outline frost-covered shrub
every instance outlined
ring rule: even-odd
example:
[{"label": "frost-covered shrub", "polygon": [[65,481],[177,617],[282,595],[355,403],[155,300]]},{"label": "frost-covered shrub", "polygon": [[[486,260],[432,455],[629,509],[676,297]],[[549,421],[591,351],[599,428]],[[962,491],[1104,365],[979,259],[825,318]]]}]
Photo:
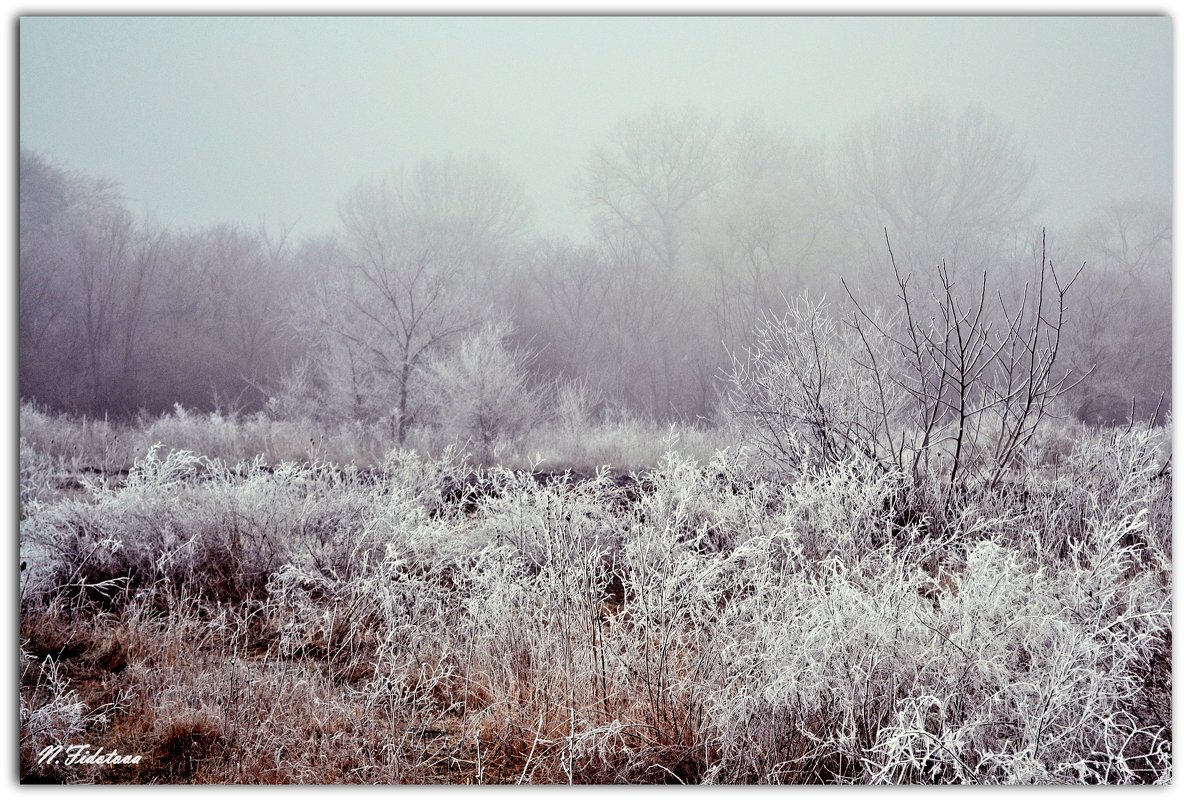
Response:
[{"label": "frost-covered shrub", "polygon": [[529,353],[509,345],[510,329],[500,325],[488,325],[459,342],[455,347],[435,359],[428,368],[429,397],[433,398],[435,422],[445,439],[473,443],[479,459],[488,460],[492,455],[495,444],[502,440],[514,440],[538,417],[538,403],[528,383]]},{"label": "frost-covered shrub", "polygon": [[[947,507],[980,488],[996,489],[1024,461],[1048,412],[1082,379],[1057,364],[1068,294],[1077,275],[1059,275],[1044,255],[1029,282],[1015,291],[988,292],[988,276],[962,287],[943,262],[927,300],[910,283],[911,275],[901,274],[889,249],[896,284],[891,311],[867,307],[849,291],[850,307],[839,316],[804,296],[790,302],[784,315],[767,315],[758,320],[747,352],[735,357],[731,378],[731,408],[747,424],[751,436],[773,462],[792,469],[802,462],[834,464],[859,454],[908,476],[912,484],[938,487]],[[988,306],[988,294],[997,296],[998,308]]]},{"label": "frost-covered shrub", "polygon": [[577,433],[585,430],[596,421],[599,412],[603,411],[605,400],[602,392],[583,380],[561,382],[556,386],[552,402],[552,415],[561,428],[570,433]]},{"label": "frost-covered shrub", "polygon": [[22,518],[30,506],[38,503],[41,498],[51,494],[54,475],[54,462],[51,458],[22,436],[19,441],[19,500]]},{"label": "frost-covered shrub", "polygon": [[815,463],[836,463],[859,451],[875,456],[886,433],[883,422],[877,418],[875,391],[861,366],[859,337],[830,312],[826,303],[803,296],[790,301],[783,316],[762,315],[753,332],[753,343],[746,354],[735,356],[730,381],[731,412],[744,423],[745,432],[768,459],[792,467],[804,461]]},{"label": "frost-covered shrub", "polygon": [[346,542],[345,535],[375,501],[359,475],[320,465],[285,463],[272,467],[258,459],[231,468],[181,449],[164,454],[155,446],[135,465],[121,486],[90,483],[91,498],[67,500],[46,508],[27,524],[28,537],[46,554],[59,584],[89,596],[110,598],[122,591],[149,589],[159,583],[202,595],[211,600],[239,600],[261,596],[270,575],[297,554],[315,554],[328,542]]}]

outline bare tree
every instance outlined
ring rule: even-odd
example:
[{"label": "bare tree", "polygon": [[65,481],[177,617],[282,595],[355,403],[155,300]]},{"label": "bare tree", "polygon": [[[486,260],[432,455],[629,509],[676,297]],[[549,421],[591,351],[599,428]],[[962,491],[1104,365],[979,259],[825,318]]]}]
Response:
[{"label": "bare tree", "polygon": [[21,395],[88,412],[127,411],[138,407],[140,383],[150,379],[143,368],[147,350],[143,335],[158,291],[160,258],[165,239],[164,232],[147,221],[137,221],[126,207],[115,183],[70,171],[33,152],[21,152],[20,269]]},{"label": "bare tree", "polygon": [[415,416],[415,385],[427,356],[451,338],[477,324],[488,313],[488,294],[480,291],[494,283],[507,249],[522,230],[527,211],[523,187],[486,159],[449,159],[423,161],[409,174],[400,171],[358,185],[339,206],[344,230],[343,250],[349,267],[343,274],[331,276],[320,285],[320,329],[336,338],[336,344],[321,350],[346,359],[357,404],[390,419],[399,442],[403,442]]},{"label": "bare tree", "polygon": [[612,273],[611,315],[604,329],[618,357],[609,391],[656,415],[682,414],[698,398],[703,317],[695,313],[698,272],[690,245],[697,240],[711,193],[719,183],[719,124],[691,110],[673,112],[658,108],[640,117],[621,121],[610,144],[596,147],[573,185],[582,203],[593,212],[598,234]]},{"label": "bare tree", "polygon": [[747,345],[759,315],[779,305],[782,297],[821,287],[823,269],[829,265],[835,227],[831,192],[820,146],[799,141],[790,131],[773,127],[759,118],[748,118],[737,124],[726,141],[727,173],[714,203],[705,263],[711,287],[704,298],[707,312],[715,319],[717,338],[733,350]]},{"label": "bare tree", "polygon": [[121,331],[119,345],[122,370],[120,382],[124,396],[120,400],[126,410],[137,407],[142,381],[151,379],[151,375],[142,370],[144,343],[153,303],[156,299],[163,251],[166,246],[167,235],[164,229],[146,220],[139,226],[130,255],[122,290]]},{"label": "bare tree", "polygon": [[22,395],[46,394],[49,384],[68,371],[63,359],[70,351],[59,347],[68,310],[69,285],[65,275],[69,256],[65,235],[69,226],[70,196],[69,175],[42,156],[27,150],[20,152],[19,203],[19,294],[20,378]]},{"label": "bare tree", "polygon": [[287,258],[288,231],[282,228],[274,233],[261,226],[254,230],[238,226],[218,225],[199,234],[199,279],[208,296],[209,305],[205,312],[211,337],[223,355],[222,384],[236,393],[256,392],[279,365],[281,341],[284,333],[283,315],[291,288],[292,271]]},{"label": "bare tree", "polygon": [[86,371],[91,388],[93,407],[98,408],[106,398],[113,366],[109,363],[119,315],[117,306],[121,303],[124,278],[131,260],[130,252],[134,233],[132,217],[123,208],[117,205],[107,186],[93,185],[81,201],[80,210],[85,222],[74,231],[73,277],[77,284],[80,318],[87,356]]},{"label": "bare tree", "polygon": [[602,229],[619,229],[622,234],[639,242],[658,265],[667,270],[674,270],[688,233],[696,203],[714,188],[719,179],[718,152],[719,124],[690,109],[677,112],[656,108],[641,117],[621,120],[611,143],[594,149],[582,174],[574,183],[578,196],[595,215]]},{"label": "bare tree", "polygon": [[955,116],[935,100],[907,102],[881,111],[851,127],[834,152],[837,187],[842,191],[848,224],[861,233],[862,259],[874,260],[881,253],[883,228],[892,232],[902,267],[929,271],[942,258],[953,273],[981,270],[996,260],[999,247],[1028,234],[1028,221],[1036,206],[1032,188],[1034,167],[1005,124],[981,109],[970,106]]}]

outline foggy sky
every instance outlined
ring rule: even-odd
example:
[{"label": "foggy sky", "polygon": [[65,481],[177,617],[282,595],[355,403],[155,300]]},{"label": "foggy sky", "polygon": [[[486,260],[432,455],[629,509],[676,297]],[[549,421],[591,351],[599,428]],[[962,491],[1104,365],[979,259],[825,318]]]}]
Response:
[{"label": "foggy sky", "polygon": [[448,152],[488,154],[525,181],[539,231],[579,235],[583,219],[568,187],[594,145],[608,140],[618,120],[661,104],[675,109],[691,105],[726,122],[753,111],[808,136],[831,136],[883,106],[909,98],[939,97],[954,111],[976,102],[1008,123],[1037,165],[1037,188],[1044,202],[1037,221],[1055,230],[1110,199],[1150,195],[1171,198],[1172,25],[1169,17],[981,18],[23,18],[19,22],[20,145],[44,152],[67,166],[119,181],[132,207],[169,226],[194,227],[223,221],[296,225],[298,234],[328,231],[336,224],[338,200],[358,181],[387,169]]}]

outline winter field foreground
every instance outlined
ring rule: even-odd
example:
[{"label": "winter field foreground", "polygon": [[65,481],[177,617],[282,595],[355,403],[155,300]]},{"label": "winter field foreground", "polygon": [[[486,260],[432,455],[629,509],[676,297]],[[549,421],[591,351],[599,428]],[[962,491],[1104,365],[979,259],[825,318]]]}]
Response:
[{"label": "winter field foreground", "polygon": [[[683,782],[750,783],[1118,783],[1171,779],[1171,428],[1067,426],[1042,434],[1042,455],[992,486],[937,500],[932,488],[856,453],[785,475],[770,473],[750,449],[716,447],[712,432],[593,428],[555,433],[549,462],[475,469],[451,451],[425,457],[344,432],[314,433],[264,420],[178,413],[129,428],[57,417],[24,405],[21,415],[20,765],[24,782],[525,783]],[[38,761],[47,746],[79,743],[141,757],[138,764],[107,765]]]}]

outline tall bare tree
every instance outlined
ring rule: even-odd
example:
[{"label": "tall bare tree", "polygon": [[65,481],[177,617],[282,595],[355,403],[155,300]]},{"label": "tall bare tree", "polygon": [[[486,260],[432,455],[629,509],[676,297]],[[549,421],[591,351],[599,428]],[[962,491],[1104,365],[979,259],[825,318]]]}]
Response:
[{"label": "tall bare tree", "polygon": [[573,184],[578,196],[603,229],[620,229],[625,236],[638,240],[662,268],[673,270],[690,231],[689,226],[697,202],[713,189],[719,180],[718,150],[719,124],[691,109],[676,112],[656,107],[645,115],[620,121],[611,143],[595,147],[582,173]]},{"label": "tall bare tree", "polygon": [[343,228],[342,248],[348,266],[341,274],[331,275],[321,284],[320,327],[335,340],[323,350],[338,362],[324,365],[338,371],[347,366],[358,412],[389,419],[401,443],[416,418],[416,385],[426,357],[453,337],[483,320],[491,312],[489,301],[508,252],[524,229],[528,212],[523,186],[487,158],[448,158],[421,161],[412,171],[396,171],[356,186],[339,205]]},{"label": "tall bare tree", "polygon": [[680,413],[698,392],[699,335],[687,336],[687,329],[701,327],[699,315],[694,315],[697,253],[689,246],[696,242],[708,200],[720,181],[720,124],[692,110],[674,111],[657,108],[646,114],[620,122],[611,141],[594,149],[573,186],[583,206],[592,212],[601,246],[608,255],[613,276],[612,313],[604,329],[619,354],[611,391],[655,414]]},{"label": "tall bare tree", "polygon": [[604,336],[605,323],[612,312],[610,305],[614,277],[604,251],[592,245],[577,245],[567,242],[541,242],[532,251],[528,260],[529,281],[517,307],[529,329],[526,333],[535,335],[541,348],[533,362],[537,366],[568,378],[588,378],[597,381],[612,357]]},{"label": "tall bare tree", "polygon": [[19,370],[22,394],[39,394],[45,391],[44,383],[61,374],[63,365],[56,362],[56,356],[66,354],[55,346],[54,335],[61,335],[60,328],[67,308],[68,286],[66,267],[68,256],[65,239],[69,224],[70,194],[69,175],[40,155],[29,150],[21,150],[19,166],[19,330],[21,354]]},{"label": "tall bare tree", "polygon": [[1002,121],[973,105],[954,115],[941,102],[919,99],[882,110],[850,127],[834,152],[835,175],[848,225],[860,234],[861,249],[851,255],[873,265],[882,262],[883,229],[890,231],[900,267],[930,275],[942,259],[954,274],[973,274],[993,263],[1001,247],[1030,238],[1030,218],[1037,205],[1033,189],[1034,164]]},{"label": "tall bare tree", "polygon": [[711,290],[706,299],[706,312],[715,319],[717,338],[731,350],[748,345],[756,320],[765,312],[782,304],[782,296],[793,296],[807,289],[820,289],[824,270],[834,265],[834,240],[837,232],[831,186],[821,145],[800,140],[788,129],[775,127],[757,116],[740,120],[727,136],[725,164],[728,170],[715,202],[706,262]]}]

